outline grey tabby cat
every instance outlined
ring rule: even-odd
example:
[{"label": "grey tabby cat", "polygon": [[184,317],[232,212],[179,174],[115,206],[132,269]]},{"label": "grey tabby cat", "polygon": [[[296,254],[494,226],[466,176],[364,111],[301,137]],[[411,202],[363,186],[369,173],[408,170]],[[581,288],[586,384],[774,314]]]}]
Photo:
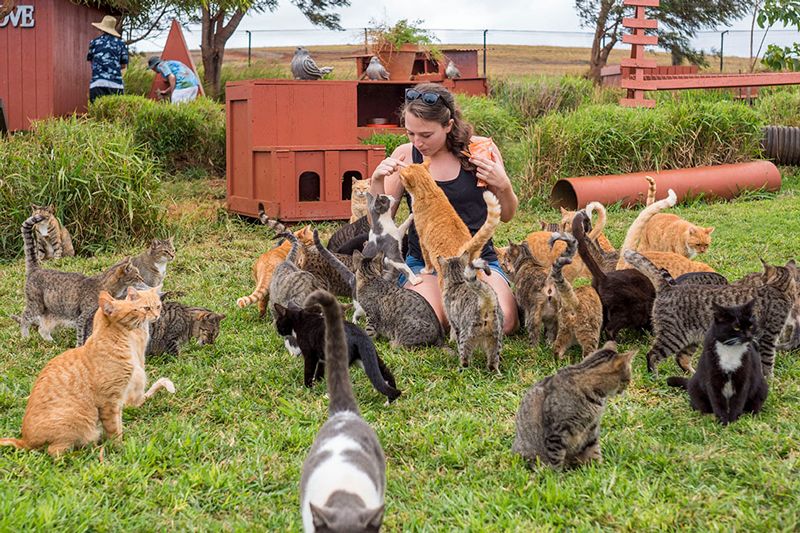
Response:
[{"label": "grey tabby cat", "polygon": [[334,253],[339,252],[340,248],[350,241],[369,234],[370,228],[367,215],[365,215],[354,222],[346,224],[337,230],[331,237],[328,242],[328,249]]},{"label": "grey tabby cat", "polygon": [[478,259],[470,264],[468,251],[459,257],[437,258],[440,270],[444,310],[451,327],[451,338],[457,342],[461,367],[468,366],[471,356],[477,348],[481,348],[487,357],[487,370],[499,373],[499,363],[503,337],[503,315],[495,291],[487,284],[477,278],[477,272],[473,265],[482,263],[488,276],[492,273],[483,260]]},{"label": "grey tabby cat", "polygon": [[554,375],[545,378],[531,387],[524,397],[516,416],[516,436],[511,450],[521,455],[532,469],[536,465],[537,459],[557,470],[566,469],[602,459],[600,444],[600,422],[608,397],[622,392],[628,385],[631,379],[631,363],[636,351],[619,354],[613,341],[609,341],[599,350],[591,354],[579,363],[562,368]]},{"label": "grey tabby cat", "polygon": [[317,289],[323,288],[322,284],[312,273],[302,270],[297,264],[299,249],[301,245],[295,235],[289,231],[278,236],[288,239],[292,244],[291,249],[285,260],[275,267],[270,283],[268,309],[275,317],[274,305],[278,303],[284,307],[289,307],[293,304],[300,307],[308,296]]},{"label": "grey tabby cat", "polygon": [[163,301],[160,318],[150,325],[150,339],[146,352],[146,356],[165,354],[179,355],[180,347],[192,338],[197,339],[200,345],[213,344],[218,336],[220,329],[220,322],[225,318],[225,314],[219,314],[207,309],[199,307],[190,307],[178,302],[170,301]]},{"label": "grey tabby cat", "polygon": [[685,372],[693,372],[691,359],[698,346],[703,343],[706,333],[713,321],[713,304],[725,307],[740,306],[752,299],[757,325],[756,340],[764,376],[770,378],[773,372],[776,343],[790,315],[796,294],[795,271],[794,263],[783,266],[764,265],[761,286],[736,285],[675,285],[670,275],[664,270],[658,268],[645,257],[628,249],[624,255],[626,261],[646,275],[654,285],[656,292],[652,315],[655,338],[647,357],[648,370],[657,375],[656,364],[673,353],[679,365]]},{"label": "grey tabby cat", "polygon": [[398,227],[392,218],[391,207],[395,201],[392,196],[382,194],[375,197],[367,191],[367,203],[372,223],[367,244],[364,249],[364,254],[370,257],[375,255],[380,251],[384,253],[384,263],[388,267],[384,277],[390,281],[396,281],[401,271],[413,285],[420,284],[423,280],[413,273],[406,263],[402,254],[402,240],[413,220],[413,213]]},{"label": "grey tabby cat", "polygon": [[42,215],[44,218],[35,225],[35,236],[37,255],[39,261],[64,257],[73,257],[75,254],[70,234],[66,227],[62,226],[55,216],[55,209],[53,205],[43,206],[32,205],[32,216]]},{"label": "grey tabby cat", "polygon": [[329,400],[329,417],[318,433],[303,466],[300,487],[301,513],[305,532],[331,532],[354,533],[379,531],[383,518],[386,481],[384,452],[374,430],[362,419],[353,393],[349,372],[349,358],[345,335],[342,309],[332,294],[323,291],[314,291],[304,303],[307,308],[317,305],[323,308],[325,327],[326,378]]},{"label": "grey tabby cat", "polygon": [[146,285],[152,288],[162,286],[166,273],[167,264],[175,258],[175,251],[172,237],[166,240],[160,240],[156,239],[152,240],[148,249],[144,252],[132,258],[131,262],[139,271]]},{"label": "grey tabby cat", "polygon": [[53,341],[51,333],[57,326],[62,325],[76,328],[76,346],[82,346],[90,334],[93,317],[98,306],[98,297],[102,290],[108,291],[116,298],[123,298],[129,286],[139,287],[145,284],[137,269],[128,258],[100,274],[90,277],[79,273],[42,269],[39,264],[33,236],[33,227],[43,219],[39,214],[26,220],[21,228],[25,248],[26,268],[25,295],[27,301],[22,316],[14,317],[20,324],[22,336],[28,338],[30,326],[37,326],[40,335],[44,340]]},{"label": "grey tabby cat", "polygon": [[[509,241],[507,257],[513,266],[514,296],[521,311],[521,315],[532,346],[537,346],[539,342],[545,301],[545,295],[542,290],[545,282],[548,277],[549,271],[533,256],[528,243],[524,240],[520,245]],[[553,331],[551,342],[555,337],[555,331]],[[551,316],[555,316],[554,308]]]},{"label": "grey tabby cat", "polygon": [[[354,322],[361,316],[367,316],[368,326],[364,329],[369,333],[388,337],[393,347],[400,346],[408,347],[430,345],[441,345],[443,340],[443,330],[432,307],[420,294],[398,286],[394,283],[383,278],[383,252],[372,258],[367,258],[355,250],[353,257],[356,287],[354,301],[356,311],[353,317]],[[340,264],[339,268],[347,268]]]},{"label": "grey tabby cat", "polygon": [[[298,254],[297,266],[303,270],[312,273],[319,283],[319,287],[329,291],[336,295],[352,298],[353,292],[352,257],[347,255],[334,254],[322,245],[319,238],[316,228],[313,233],[315,246],[302,246]],[[344,265],[347,271],[340,272],[326,256],[335,255],[336,259]]]}]

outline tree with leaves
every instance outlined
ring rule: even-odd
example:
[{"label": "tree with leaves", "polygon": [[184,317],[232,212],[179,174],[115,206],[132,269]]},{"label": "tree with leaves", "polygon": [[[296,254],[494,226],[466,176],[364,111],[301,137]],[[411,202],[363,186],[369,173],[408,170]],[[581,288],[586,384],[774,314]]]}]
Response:
[{"label": "tree with leaves", "polygon": [[[659,46],[671,52],[673,64],[680,64],[684,59],[701,64],[705,63],[703,53],[695,50],[690,45],[690,40],[700,30],[721,25],[725,26],[745,15],[751,9],[751,3],[740,0],[661,0],[659,8],[648,8],[648,18],[657,20],[659,25],[657,32],[659,39]],[[594,32],[588,77],[596,82],[600,82],[600,71],[607,63],[608,57],[613,48],[621,39],[623,31],[622,22],[624,17],[633,17],[635,8],[623,6],[623,0],[575,0],[575,6],[583,26],[593,28]]]},{"label": "tree with leaves", "polygon": [[[274,11],[278,6],[279,0],[202,0],[193,2],[192,9],[186,9],[191,21],[201,24],[201,51],[204,73],[205,87],[210,96],[216,97],[220,93],[221,85],[221,71],[226,43],[236,30],[244,17],[249,12],[262,13],[266,11]],[[350,6],[350,0],[290,0],[313,24],[331,29],[341,29],[339,15],[330,11],[333,8]]]},{"label": "tree with leaves", "polygon": [[[754,4],[750,36],[750,46],[751,72],[755,69],[758,57],[770,28],[779,23],[784,27],[794,27],[800,32],[800,0],[756,0]],[[774,44],[769,44],[761,62],[773,70],[783,70],[800,71],[800,43],[795,42],[792,46],[788,47],[779,46]],[[754,44],[754,31],[755,23],[765,31],[757,51],[753,52]]]}]

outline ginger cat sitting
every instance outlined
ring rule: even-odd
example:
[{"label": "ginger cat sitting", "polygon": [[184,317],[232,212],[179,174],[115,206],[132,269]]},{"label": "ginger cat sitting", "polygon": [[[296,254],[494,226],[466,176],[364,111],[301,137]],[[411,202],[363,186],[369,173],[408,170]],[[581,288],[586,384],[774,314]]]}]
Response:
[{"label": "ginger cat sitting", "polygon": [[[288,255],[291,248],[291,242],[285,240],[280,245],[262,254],[253,265],[252,272],[257,285],[250,295],[237,298],[237,304],[241,309],[255,303],[259,302],[259,317],[263,318],[266,314],[269,289],[273,272],[276,266],[284,261]],[[307,225],[294,233],[300,242],[305,245],[314,245],[312,229]],[[280,233],[287,230],[282,224],[268,219],[262,214],[261,219],[264,224],[268,225]]]},{"label": "ginger cat sitting", "polygon": [[368,214],[367,192],[369,191],[371,183],[370,179],[359,180],[354,177],[352,178],[351,201],[351,216],[348,223],[352,223],[360,218]]},{"label": "ginger cat sitting", "polygon": [[[496,227],[500,223],[501,206],[494,194],[489,191],[482,193],[487,206],[487,219],[473,237],[470,232],[428,170],[430,161],[420,164],[412,164],[400,170],[400,178],[403,185],[412,197],[412,207],[415,227],[418,234],[425,267],[420,273],[430,273],[441,268],[438,262],[437,257],[449,258],[460,256],[465,252],[469,252],[469,261],[473,263],[480,255],[483,247],[493,235]],[[439,275],[439,284],[443,278]]]},{"label": "ginger cat sitting", "polygon": [[160,316],[161,304],[156,288],[139,292],[131,288],[125,300],[116,300],[106,291],[100,292],[98,309],[95,313],[92,334],[82,346],[68,350],[48,362],[35,381],[22,422],[22,439],[0,439],[0,444],[25,449],[36,449],[47,446],[47,452],[55,457],[73,448],[78,448],[97,441],[100,437],[99,421],[109,438],[122,438],[122,408],[125,403],[141,405],[140,396],[144,392],[132,378],[143,358],[149,337],[149,324]]}]

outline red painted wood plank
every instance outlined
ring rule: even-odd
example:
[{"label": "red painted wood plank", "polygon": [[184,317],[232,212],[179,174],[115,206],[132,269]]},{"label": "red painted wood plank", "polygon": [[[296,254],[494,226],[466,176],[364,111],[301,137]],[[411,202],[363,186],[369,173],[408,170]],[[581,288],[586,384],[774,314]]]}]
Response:
[{"label": "red painted wood plank", "polygon": [[643,35],[623,34],[622,39],[623,43],[637,45],[654,45],[658,44],[658,36]]},{"label": "red painted wood plank", "polygon": [[660,0],[624,0],[623,5],[627,6],[650,7],[659,7],[660,4]]},{"label": "red painted wood plank", "polygon": [[623,26],[627,28],[644,29],[657,29],[658,25],[658,21],[653,19],[626,18],[625,18],[623,18]]},{"label": "red painted wood plank", "polygon": [[657,90],[657,83],[663,83],[660,81],[650,81],[635,79],[622,79],[620,83],[621,87],[626,89],[641,90]]},{"label": "red painted wood plank", "polygon": [[[800,84],[800,72],[792,73],[777,73],[730,75],[699,77],[677,77],[669,79],[638,82],[649,85],[645,87],[629,87],[632,88],[640,88],[646,90],[667,90],[709,88],[752,87],[780,85],[791,85]],[[623,80],[623,84],[627,81],[637,81],[635,80]]]},{"label": "red painted wood plank", "polygon": [[653,69],[657,68],[657,64],[656,60],[647,59],[625,58],[621,60],[620,65],[621,67],[630,68]]}]

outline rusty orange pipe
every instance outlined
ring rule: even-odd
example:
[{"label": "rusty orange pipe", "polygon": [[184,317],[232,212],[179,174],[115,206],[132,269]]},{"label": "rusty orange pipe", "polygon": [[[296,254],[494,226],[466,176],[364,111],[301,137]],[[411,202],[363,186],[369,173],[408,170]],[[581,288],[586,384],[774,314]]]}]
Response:
[{"label": "rusty orange pipe", "polygon": [[647,174],[656,180],[657,199],[666,198],[668,189],[674,189],[679,201],[687,196],[703,194],[710,197],[732,198],[744,190],[757,190],[763,188],[768,191],[778,191],[781,186],[781,175],[776,166],[768,161],[759,160],[745,163],[679,169],[656,172],[643,172],[619,175],[591,176],[572,178],[564,178],[557,181],[552,190],[550,204],[555,207],[562,207],[573,210],[585,207],[589,202],[597,201],[606,205],[621,201],[623,206],[628,207],[645,201],[648,189]]}]

